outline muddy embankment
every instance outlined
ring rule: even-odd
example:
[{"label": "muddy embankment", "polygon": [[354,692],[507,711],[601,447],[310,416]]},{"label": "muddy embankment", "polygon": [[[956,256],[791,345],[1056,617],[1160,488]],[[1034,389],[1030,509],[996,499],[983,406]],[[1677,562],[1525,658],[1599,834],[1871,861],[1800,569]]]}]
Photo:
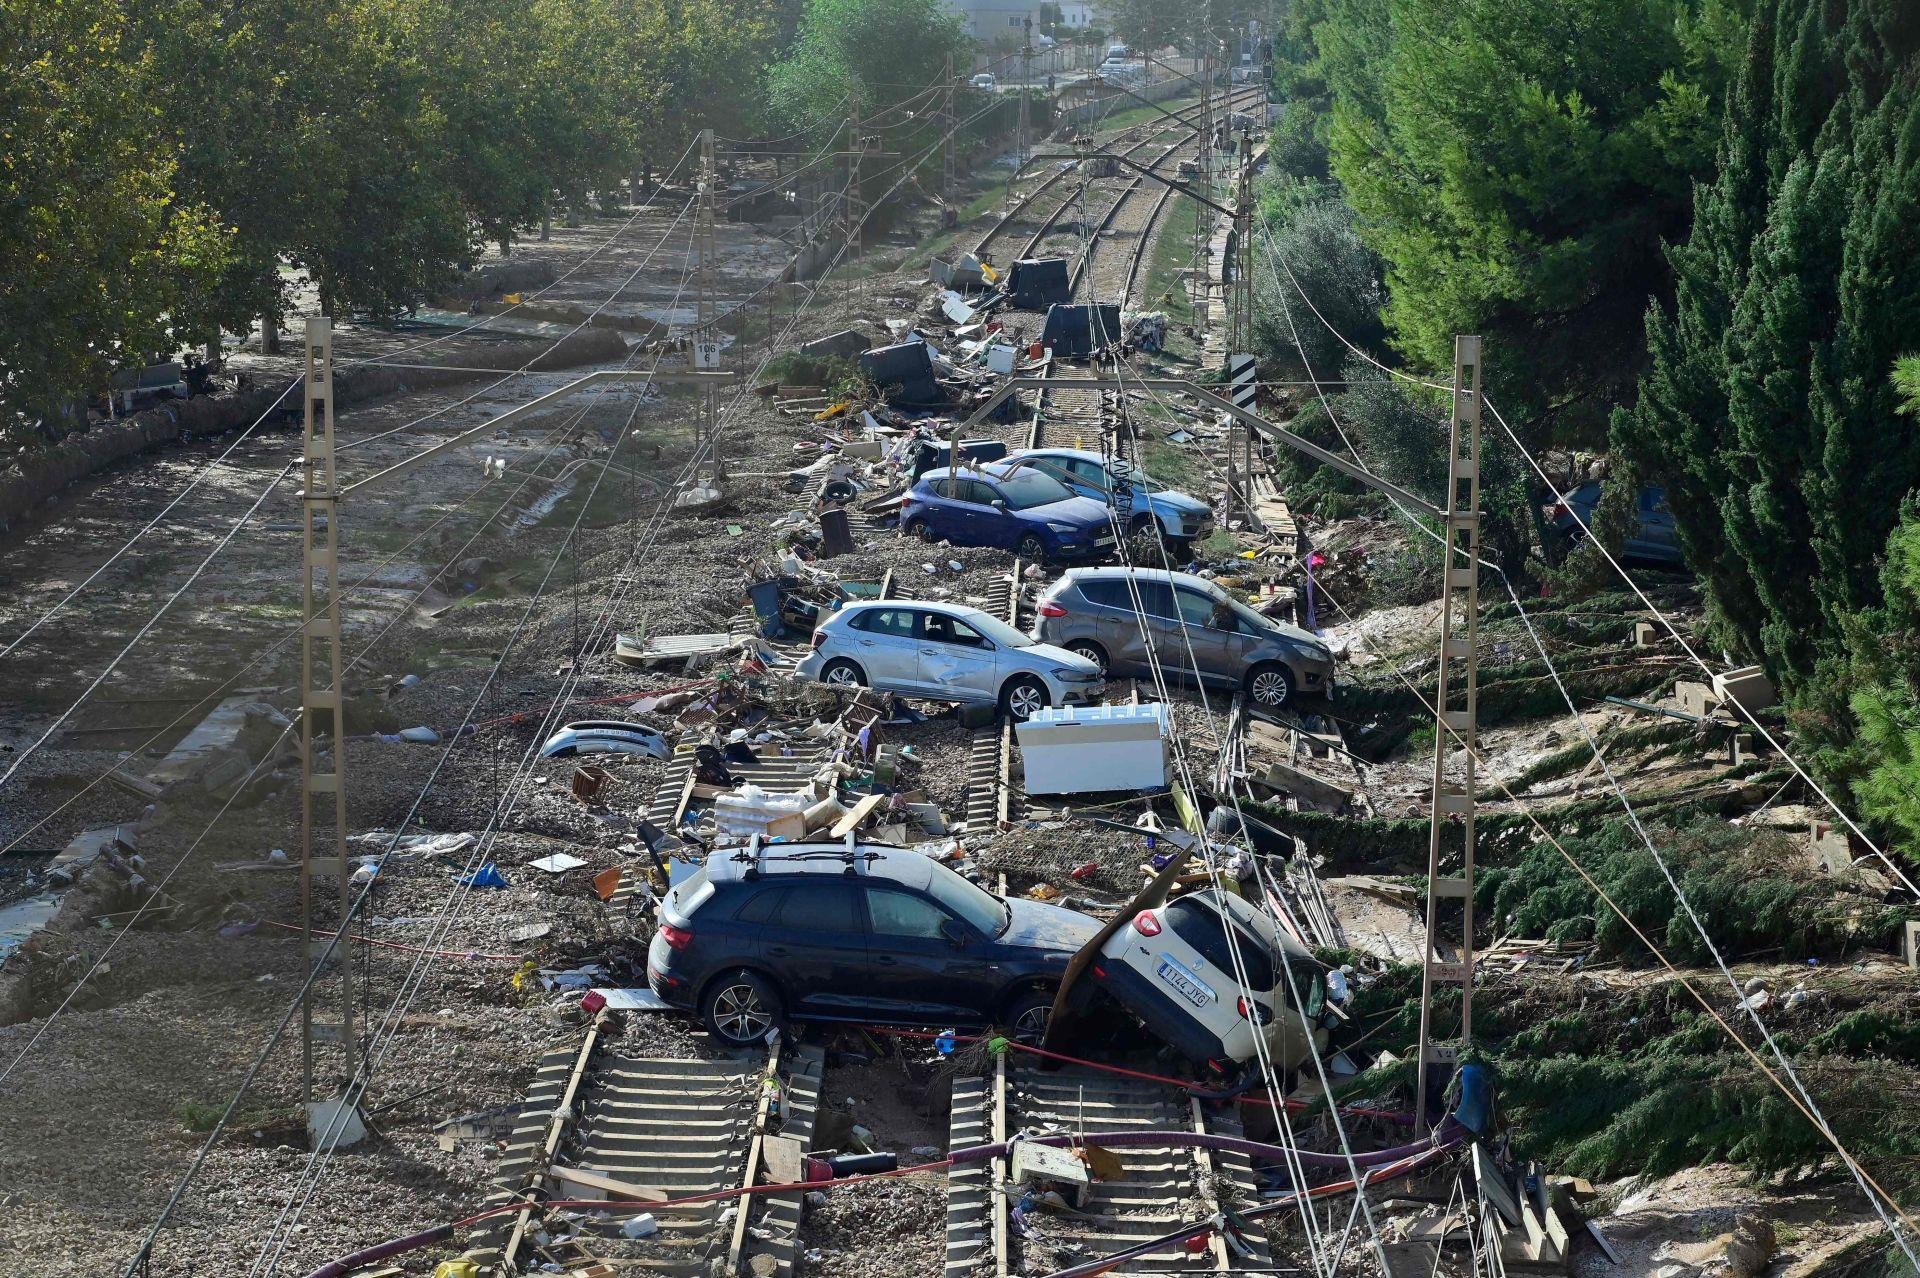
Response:
[{"label": "muddy embankment", "polygon": [[[300,398],[285,381],[264,388],[177,401],[93,427],[19,460],[0,474],[0,533],[65,488],[113,463],[188,436],[214,436],[245,428],[270,411],[290,415],[301,412]],[[627,342],[617,331],[588,327],[554,344],[540,340],[506,344],[460,355],[461,370],[405,369],[368,366],[343,370],[335,375],[336,405],[341,408],[398,393],[447,385],[484,376],[473,369],[548,371],[614,361],[624,357]]]}]

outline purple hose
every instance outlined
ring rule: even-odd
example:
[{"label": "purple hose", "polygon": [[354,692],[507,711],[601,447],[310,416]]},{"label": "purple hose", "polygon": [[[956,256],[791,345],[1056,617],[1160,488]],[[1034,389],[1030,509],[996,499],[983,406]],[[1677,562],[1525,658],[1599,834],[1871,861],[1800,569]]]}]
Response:
[{"label": "purple hose", "polygon": [[[1114,1148],[1174,1146],[1228,1151],[1279,1161],[1295,1158],[1303,1165],[1336,1170],[1349,1168],[1350,1162],[1345,1154],[1298,1150],[1238,1137],[1209,1133],[1146,1131],[1088,1133],[1084,1135],[1052,1135],[1028,1138],[1034,1144],[1059,1146],[1085,1143]],[[1438,1146],[1450,1147],[1466,1134],[1450,1117],[1435,1131],[1434,1138],[1382,1150],[1353,1153],[1350,1165],[1366,1168],[1395,1162]],[[1009,1141],[951,1151],[949,1157],[956,1163],[976,1162],[1004,1155],[1018,1142]]]},{"label": "purple hose", "polygon": [[412,1235],[387,1241],[329,1262],[313,1272],[308,1278],[341,1278],[369,1264],[450,1239],[455,1235],[454,1224],[442,1224]]}]

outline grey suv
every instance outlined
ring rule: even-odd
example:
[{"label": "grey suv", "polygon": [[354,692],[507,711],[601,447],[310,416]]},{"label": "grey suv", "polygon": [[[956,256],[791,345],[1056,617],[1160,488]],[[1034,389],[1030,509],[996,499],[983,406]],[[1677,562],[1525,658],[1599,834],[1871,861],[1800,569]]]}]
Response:
[{"label": "grey suv", "polygon": [[1262,616],[1207,579],[1187,574],[1141,568],[1103,567],[1070,570],[1038,601],[1033,637],[1094,661],[1109,675],[1134,676],[1151,673],[1146,639],[1149,635],[1164,671],[1214,687],[1244,687],[1259,707],[1271,711],[1289,703],[1297,694],[1328,695],[1334,680],[1334,660],[1328,647],[1306,631]]}]

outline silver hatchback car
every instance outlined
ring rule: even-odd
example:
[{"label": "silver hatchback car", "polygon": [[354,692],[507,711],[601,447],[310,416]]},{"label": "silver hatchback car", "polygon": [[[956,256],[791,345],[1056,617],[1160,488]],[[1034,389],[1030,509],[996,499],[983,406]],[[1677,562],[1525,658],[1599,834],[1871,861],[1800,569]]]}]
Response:
[{"label": "silver hatchback car", "polygon": [[1165,672],[1214,687],[1245,688],[1261,710],[1277,710],[1299,694],[1328,695],[1335,679],[1332,650],[1306,631],[1262,616],[1204,577],[1156,569],[1102,567],[1070,570],[1039,599],[1033,636],[1096,662],[1109,675],[1143,676],[1151,673],[1147,638]]},{"label": "silver hatchback car", "polygon": [[999,705],[1012,718],[1021,722],[1038,710],[1074,702],[1097,701],[1105,690],[1100,666],[1088,659],[1029,637],[984,611],[967,606],[915,601],[886,601],[847,605],[822,622],[812,635],[812,651],[798,663],[797,675],[842,687],[866,686],[900,695],[952,702]]}]

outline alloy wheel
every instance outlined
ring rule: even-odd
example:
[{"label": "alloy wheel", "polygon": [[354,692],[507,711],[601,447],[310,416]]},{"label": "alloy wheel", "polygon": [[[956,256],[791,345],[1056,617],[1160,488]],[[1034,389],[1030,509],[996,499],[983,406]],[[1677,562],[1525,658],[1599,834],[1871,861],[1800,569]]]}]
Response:
[{"label": "alloy wheel", "polygon": [[1252,682],[1252,695],[1257,703],[1270,708],[1282,706],[1288,700],[1291,690],[1286,676],[1278,671],[1268,670],[1256,675]]},{"label": "alloy wheel", "polygon": [[1032,684],[1022,683],[1014,687],[1008,694],[1008,710],[1016,720],[1024,722],[1039,710],[1046,708],[1047,701],[1044,691]]},{"label": "alloy wheel", "polygon": [[735,1042],[746,1043],[762,1038],[772,1024],[772,1014],[761,1001],[756,990],[749,984],[742,983],[725,988],[716,998],[713,1007],[713,1020],[724,1036]]}]

